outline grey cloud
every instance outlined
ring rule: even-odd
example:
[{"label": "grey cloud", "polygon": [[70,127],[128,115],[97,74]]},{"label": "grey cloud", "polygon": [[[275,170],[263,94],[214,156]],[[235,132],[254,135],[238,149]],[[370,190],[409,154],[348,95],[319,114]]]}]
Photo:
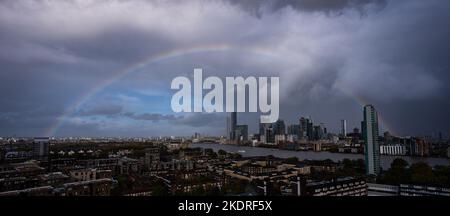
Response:
[{"label": "grey cloud", "polygon": [[113,104],[102,104],[100,105],[96,105],[93,107],[87,108],[80,110],[77,114],[80,116],[98,116],[96,115],[111,116],[116,115],[122,112],[123,108],[121,105]]},{"label": "grey cloud", "polygon": [[128,113],[124,113],[124,116],[136,120],[141,120],[157,122],[165,120],[170,121],[175,120],[178,118],[173,115],[166,115],[155,113],[148,113],[138,114],[130,112],[126,112]]},{"label": "grey cloud", "polygon": [[165,115],[157,113],[145,113],[139,114],[131,112],[127,112],[122,115],[134,120],[153,121],[151,122],[167,121],[171,124],[176,125],[182,125],[194,127],[223,127],[225,119],[223,115],[216,113],[204,114],[206,113],[188,113],[178,116],[170,114]]},{"label": "grey cloud", "polygon": [[339,14],[343,12],[343,10],[349,9],[353,9],[357,10],[361,12],[365,12],[365,7],[372,5],[378,8],[383,8],[387,4],[387,0],[319,0],[249,0],[245,1],[237,0],[226,0],[232,3],[240,6],[251,13],[256,15],[261,16],[264,10],[275,11],[288,7],[290,7],[296,10],[308,12],[314,12],[335,13]]},{"label": "grey cloud", "polygon": [[181,124],[190,126],[195,127],[218,127],[220,128],[225,126],[226,120],[225,122],[225,118],[222,114],[216,113],[188,113],[183,116],[184,117],[179,119],[174,123],[179,124]]},{"label": "grey cloud", "polygon": [[[450,108],[449,64],[450,36],[448,25],[450,1],[421,1],[341,0],[331,1],[317,0],[281,1],[235,1],[231,3],[203,1],[158,2],[148,1],[101,1],[90,5],[77,1],[35,1],[29,4],[24,1],[6,1],[0,3],[0,61],[1,135],[17,132],[22,134],[39,135],[73,104],[100,84],[147,57],[176,50],[181,55],[159,61],[125,77],[105,90],[127,93],[142,90],[150,92],[156,88],[170,93],[170,80],[179,75],[191,76],[193,67],[203,67],[205,75],[224,76],[238,75],[242,76],[279,75],[282,82],[281,117],[293,124],[300,115],[312,115],[316,122],[324,122],[332,129],[338,129],[339,118],[347,118],[349,125],[358,126],[361,116],[361,103],[373,103],[400,134],[418,134],[434,130],[450,131],[444,120]],[[174,132],[188,133],[195,129],[224,134],[225,120],[222,114],[189,114],[176,116],[168,114],[170,101],[148,97],[143,98],[155,104],[163,103],[168,109],[161,113],[162,106],[154,110],[144,109],[141,101],[117,102],[123,109],[111,105],[102,100],[103,94],[97,94],[74,116],[89,119],[94,116],[116,116],[135,121],[142,128],[120,125],[121,118],[108,118],[109,122],[101,123],[106,118],[85,122],[87,130],[80,124],[68,123],[60,129],[60,134],[104,134],[113,135],[166,134],[160,123],[165,122]],[[183,51],[197,48],[218,46],[224,44],[244,50],[194,52],[183,55]],[[241,114],[240,121],[256,131],[257,115]],[[259,17],[250,15],[242,10],[259,12]],[[169,16],[183,10],[183,17]],[[366,16],[361,16],[354,10],[363,12]],[[336,14],[340,16],[325,16],[321,14]]]}]

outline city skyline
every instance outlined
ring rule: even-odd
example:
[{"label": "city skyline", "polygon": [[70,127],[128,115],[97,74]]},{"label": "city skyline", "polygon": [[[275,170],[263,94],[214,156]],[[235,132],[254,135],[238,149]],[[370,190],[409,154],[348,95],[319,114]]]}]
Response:
[{"label": "city skyline", "polygon": [[[306,124],[311,124],[311,127],[321,126],[325,130],[325,134],[332,135],[339,137],[343,136],[343,126],[345,125],[346,134],[348,134],[346,119],[339,119],[339,125],[334,130],[330,130],[327,124],[320,122],[315,122],[311,116],[300,116],[296,119],[279,119],[275,122],[271,123],[250,123],[250,125],[242,123],[237,116],[246,115],[250,113],[241,112],[243,113],[236,112],[224,112],[224,132],[218,131],[217,134],[210,134],[199,131],[194,131],[192,134],[180,135],[180,133],[172,133],[165,135],[158,134],[154,135],[130,136],[104,136],[100,135],[94,136],[85,136],[87,135],[73,136],[69,135],[65,136],[58,136],[54,135],[46,137],[57,138],[107,138],[147,138],[170,137],[190,137],[201,136],[222,137],[233,140],[238,138],[231,132],[235,131],[237,126],[244,126],[258,129],[254,130],[248,130],[248,138],[252,135],[260,135],[261,131],[261,125],[267,125],[272,126],[281,121],[284,125],[284,135],[291,135],[293,134],[289,128],[296,126],[302,128],[302,120],[306,120]],[[384,133],[389,133],[389,136],[408,137],[419,137],[437,139],[446,139],[445,135],[441,132],[434,132],[430,134],[423,135],[413,134],[401,135],[395,134],[388,130],[383,128],[378,121],[379,132],[379,136],[383,136]],[[364,122],[364,118],[361,118],[357,125],[355,125],[348,128],[352,131],[362,131],[362,122]],[[40,137],[39,135],[21,136],[15,135],[0,136],[0,138],[33,138]],[[366,106],[373,106],[369,104],[361,107],[365,109]],[[305,130],[303,132],[306,137],[308,132]],[[362,114],[365,114],[364,109]],[[233,124],[235,129],[233,130]],[[313,132],[316,129],[312,129]]]},{"label": "city skyline", "polygon": [[[205,76],[280,76],[280,118],[288,125],[297,124],[300,117],[312,116],[314,124],[324,123],[329,132],[339,134],[343,118],[348,132],[360,126],[363,105],[373,104],[378,112],[380,135],[384,130],[399,136],[423,136],[441,133],[447,139],[450,132],[449,118],[450,102],[448,51],[450,47],[448,25],[450,3],[446,1],[414,1],[402,2],[386,0],[344,1],[333,3],[322,1],[236,1],[232,0],[184,2],[122,1],[8,1],[0,3],[0,59],[2,84],[0,94],[3,102],[0,108],[0,137],[38,137],[42,136],[109,137],[188,136],[197,132],[216,136],[227,135],[226,118],[229,113],[173,113],[170,107],[170,97],[175,92],[170,89],[170,81],[177,76],[191,77],[193,68],[203,68]],[[258,113],[239,113],[238,125],[248,125],[248,134],[258,132]],[[179,17],[172,16],[184,11]]]}]

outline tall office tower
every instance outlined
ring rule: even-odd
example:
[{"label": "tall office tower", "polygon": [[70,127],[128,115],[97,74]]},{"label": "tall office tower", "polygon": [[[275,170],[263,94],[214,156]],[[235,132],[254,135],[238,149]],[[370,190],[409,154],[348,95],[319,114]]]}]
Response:
[{"label": "tall office tower", "polygon": [[285,134],[285,130],[286,130],[285,124],[283,120],[277,120],[274,124],[273,128],[275,136],[276,135],[283,135]]},{"label": "tall office tower", "polygon": [[275,134],[271,123],[269,126],[270,127],[265,128],[264,139],[263,143],[268,144],[274,144],[275,142]]},{"label": "tall office tower", "polygon": [[40,137],[38,138],[34,138],[33,147],[33,156],[35,159],[42,160],[46,160],[48,159],[49,151],[49,138],[45,137]]},{"label": "tall office tower", "polygon": [[270,138],[270,134],[267,134],[268,131],[272,132],[272,123],[259,123],[259,129],[260,141],[264,143],[266,143],[266,142],[268,138],[269,136]]},{"label": "tall office tower", "polygon": [[320,138],[321,129],[319,125],[315,126],[313,126],[313,140],[319,140]]},{"label": "tall office tower", "polygon": [[326,132],[327,134],[326,130],[325,125],[324,123],[320,123],[319,125],[320,127],[320,131],[319,136],[320,134],[320,139],[325,139],[326,137]]},{"label": "tall office tower", "polygon": [[299,138],[303,138],[307,136],[307,120],[303,117],[302,116],[299,120],[299,124],[300,130]]},{"label": "tall office tower", "polygon": [[378,138],[379,134],[378,125],[378,119],[377,112],[374,107],[375,106],[369,105],[364,106],[364,119],[362,124],[363,128],[363,134],[365,142],[365,155],[366,173],[375,175],[379,174],[380,170],[380,154]]},{"label": "tall office tower", "polygon": [[314,138],[314,132],[313,123],[311,119],[312,118],[309,118],[306,120],[307,124],[307,128],[306,135],[308,139],[309,140],[313,140]]},{"label": "tall office tower", "polygon": [[237,125],[236,128],[236,139],[239,141],[237,142],[247,141],[248,139],[248,126],[246,125]]},{"label": "tall office tower", "polygon": [[291,124],[293,125],[289,125],[287,128],[287,134],[296,135],[298,136],[302,135],[300,133],[300,126],[296,124]]},{"label": "tall office tower", "polygon": [[259,134],[260,136],[264,135],[265,128],[264,130],[265,127],[265,124],[260,122],[259,125]]},{"label": "tall office tower", "polygon": [[231,112],[230,127],[230,140],[236,140],[236,136],[235,132],[236,134],[237,117],[237,113],[235,112]]},{"label": "tall office tower", "polygon": [[230,121],[231,119],[228,115],[226,118],[226,136],[229,141],[231,138],[230,134],[231,130],[231,123]]},{"label": "tall office tower", "polygon": [[347,133],[347,128],[346,121],[347,120],[343,119],[341,121],[341,133],[342,137],[346,137]]}]

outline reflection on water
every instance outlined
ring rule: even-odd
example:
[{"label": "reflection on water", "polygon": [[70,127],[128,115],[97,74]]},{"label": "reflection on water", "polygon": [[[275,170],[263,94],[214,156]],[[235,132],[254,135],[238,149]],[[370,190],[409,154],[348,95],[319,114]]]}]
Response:
[{"label": "reflection on water", "polygon": [[[210,148],[216,151],[221,149],[229,152],[238,153],[245,157],[258,156],[263,156],[272,155],[281,158],[296,157],[300,160],[321,160],[330,159],[336,162],[342,160],[346,158],[354,160],[355,159],[364,159],[363,155],[361,154],[332,153],[328,152],[298,151],[293,151],[256,147],[240,146],[219,144],[201,143],[197,143],[189,145],[193,148],[197,147],[206,148]],[[415,157],[407,156],[383,156],[382,154],[380,164],[384,170],[389,169],[390,165],[395,158],[402,158],[410,164],[422,161],[427,162],[430,166],[441,165],[450,165],[450,159],[446,158]]]}]

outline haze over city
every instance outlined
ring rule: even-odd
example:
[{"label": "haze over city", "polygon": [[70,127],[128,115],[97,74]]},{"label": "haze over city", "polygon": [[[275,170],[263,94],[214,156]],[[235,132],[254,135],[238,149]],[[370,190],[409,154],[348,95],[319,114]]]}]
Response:
[{"label": "haze over city", "polygon": [[[346,119],[349,130],[360,125],[363,104],[372,104],[377,108],[382,128],[398,135],[430,135],[442,132],[447,138],[450,131],[450,102],[449,71],[450,30],[448,26],[450,1],[391,1],[387,0],[341,1],[225,1],[1,1],[0,6],[0,81],[0,96],[3,102],[0,108],[0,136],[140,136],[191,135],[196,132],[213,135],[226,135],[226,113],[201,114],[197,113],[174,113],[170,107],[170,100],[174,91],[170,89],[170,81],[177,76],[192,77],[194,68],[203,68],[204,76],[280,76],[280,118],[289,124],[296,123],[301,116],[311,116],[315,124],[324,123],[329,131],[338,133],[340,120]],[[249,133],[257,133],[259,114],[238,113],[238,122],[249,126]]]}]

